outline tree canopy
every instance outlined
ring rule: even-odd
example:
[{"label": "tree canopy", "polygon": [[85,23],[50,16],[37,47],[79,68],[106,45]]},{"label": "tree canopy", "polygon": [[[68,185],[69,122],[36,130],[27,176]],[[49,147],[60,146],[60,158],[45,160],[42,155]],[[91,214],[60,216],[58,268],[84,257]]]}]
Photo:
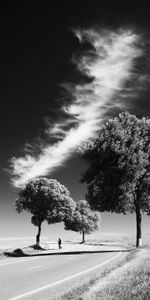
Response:
[{"label": "tree canopy", "polygon": [[19,213],[23,211],[27,211],[27,212],[31,213],[32,217],[31,218],[31,222],[36,226],[38,226],[38,233],[36,237],[36,245],[39,246],[40,239],[41,227],[42,222],[46,220],[49,224],[63,221],[67,213],[73,213],[76,205],[72,198],[70,197],[70,193],[66,187],[56,180],[54,179],[40,178],[31,180],[26,186],[20,190],[18,198],[15,203],[17,212]]},{"label": "tree canopy", "polygon": [[92,208],[102,211],[107,211],[121,213],[131,212],[136,212],[137,222],[137,246],[139,246],[141,235],[141,211],[150,214],[150,190],[149,185],[150,163],[150,119],[144,117],[142,118],[138,118],[134,115],[132,115],[127,112],[122,112],[119,116],[109,120],[100,126],[98,138],[91,142],[84,145],[80,151],[80,154],[87,164],[87,169],[83,175],[81,181],[87,183],[87,193],[86,197]]},{"label": "tree canopy", "polygon": [[65,229],[67,230],[71,230],[73,231],[82,233],[82,242],[84,242],[85,241],[84,236],[85,238],[85,234],[89,234],[94,231],[99,229],[100,223],[100,214],[99,212],[95,212],[90,209],[90,207],[89,203],[85,200],[81,200],[77,202],[77,205],[73,215],[68,215],[68,216],[65,220]]}]

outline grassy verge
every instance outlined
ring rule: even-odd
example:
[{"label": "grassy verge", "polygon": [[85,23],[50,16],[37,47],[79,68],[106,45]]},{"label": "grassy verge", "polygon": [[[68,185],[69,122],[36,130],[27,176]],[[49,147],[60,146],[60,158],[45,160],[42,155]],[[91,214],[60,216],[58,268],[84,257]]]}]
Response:
[{"label": "grassy verge", "polygon": [[[55,299],[60,300],[120,300],[150,300],[150,244],[148,239],[144,249],[138,250],[134,249],[121,260],[118,260],[109,266],[109,265],[99,271],[99,273],[93,275],[88,278],[84,282],[80,282],[80,285],[69,292],[67,292],[60,297],[56,297]],[[128,241],[130,246],[132,243],[132,241]]]},{"label": "grassy verge", "polygon": [[150,249],[144,249],[139,251],[134,251],[130,254],[127,257],[124,261],[118,263],[114,266],[112,268],[108,267],[99,276],[91,278],[87,283],[73,290],[59,298],[59,300],[72,300],[70,299],[79,300],[140,300],[150,300]]},{"label": "grassy verge", "polygon": [[95,287],[98,282],[104,278],[106,278],[110,273],[119,268],[123,266],[135,256],[135,251],[131,251],[133,252],[128,252],[126,255],[125,253],[117,258],[117,259],[111,262],[111,264],[107,264],[93,272],[88,274],[86,274],[86,276],[78,278],[76,286],[68,291],[65,292],[65,289],[68,289],[68,287],[65,287],[62,294],[58,297],[52,297],[53,300],[77,300],[86,299],[86,298],[91,290],[91,288]]},{"label": "grassy verge", "polygon": [[94,300],[98,300],[102,299],[109,300],[137,300],[146,300],[150,299],[150,249],[144,249],[146,250],[137,251],[135,257],[122,267],[118,268],[103,279],[98,281],[93,287],[89,288],[88,292],[79,299]]}]

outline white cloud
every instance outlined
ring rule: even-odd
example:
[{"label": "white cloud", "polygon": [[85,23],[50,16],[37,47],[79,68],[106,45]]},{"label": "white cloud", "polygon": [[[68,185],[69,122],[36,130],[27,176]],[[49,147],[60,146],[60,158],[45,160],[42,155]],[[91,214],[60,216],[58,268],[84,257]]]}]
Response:
[{"label": "white cloud", "polygon": [[[15,157],[11,159],[11,166],[12,182],[15,187],[20,187],[27,183],[29,180],[39,176],[50,174],[55,168],[61,166],[63,163],[75,150],[79,146],[85,141],[87,141],[95,137],[97,133],[99,123],[106,111],[106,107],[116,94],[124,94],[125,85],[126,81],[132,79],[132,70],[135,63],[135,59],[142,55],[142,51],[137,45],[139,37],[131,31],[121,31],[115,32],[107,31],[85,30],[80,30],[75,33],[80,42],[88,41],[92,49],[75,61],[76,66],[82,74],[88,75],[91,79],[89,83],[79,84],[72,86],[67,85],[66,88],[72,96],[73,101],[69,106],[61,108],[66,112],[69,117],[69,119],[55,123],[54,126],[46,129],[47,134],[56,138],[56,142],[52,145],[43,146],[40,154],[35,156],[26,152],[24,157],[16,158]],[[113,104],[115,107],[115,102]]]}]

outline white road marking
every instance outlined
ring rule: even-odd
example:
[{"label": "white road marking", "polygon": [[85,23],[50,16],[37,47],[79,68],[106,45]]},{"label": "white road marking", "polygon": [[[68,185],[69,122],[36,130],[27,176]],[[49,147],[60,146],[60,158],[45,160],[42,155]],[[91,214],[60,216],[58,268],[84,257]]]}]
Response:
[{"label": "white road marking", "polygon": [[121,252],[121,250],[118,254],[113,257],[95,266],[85,270],[73,275],[67,277],[61,280],[55,282],[33,290],[22,294],[12,298],[8,299],[9,300],[16,300],[21,299],[25,297],[29,296],[42,291],[49,288],[62,283],[69,280],[84,274],[98,268],[103,265],[104,265],[109,262],[115,259],[119,256],[120,256]]},{"label": "white road marking", "polygon": [[43,267],[42,265],[38,265],[40,266],[36,266],[28,268],[28,270],[32,270]]}]

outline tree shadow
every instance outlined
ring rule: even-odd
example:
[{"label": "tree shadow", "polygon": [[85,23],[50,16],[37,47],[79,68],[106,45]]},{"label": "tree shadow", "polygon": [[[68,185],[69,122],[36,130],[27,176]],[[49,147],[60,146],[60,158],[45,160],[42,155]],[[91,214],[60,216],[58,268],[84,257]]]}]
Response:
[{"label": "tree shadow", "polygon": [[29,246],[29,248],[31,248],[35,250],[48,250],[44,248],[39,245],[40,246],[38,246],[34,244],[34,245]]}]

